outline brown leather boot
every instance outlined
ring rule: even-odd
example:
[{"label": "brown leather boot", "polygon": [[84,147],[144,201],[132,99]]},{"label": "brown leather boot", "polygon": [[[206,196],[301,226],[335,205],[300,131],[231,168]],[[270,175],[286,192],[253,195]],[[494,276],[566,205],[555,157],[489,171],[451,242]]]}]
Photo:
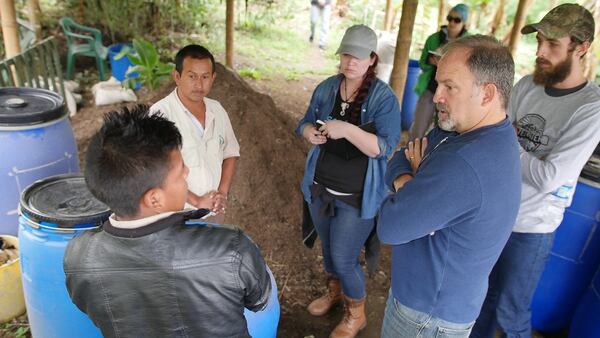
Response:
[{"label": "brown leather boot", "polygon": [[311,302],[307,308],[308,312],[314,316],[320,316],[325,314],[335,305],[342,301],[342,288],[339,279],[331,277],[328,277],[327,282],[328,289],[326,293],[322,296],[318,298]]},{"label": "brown leather boot", "polygon": [[358,332],[366,326],[365,305],[366,297],[361,299],[353,299],[343,296],[344,302],[344,315],[341,322],[336,327],[331,334],[329,338],[351,338],[356,336]]}]

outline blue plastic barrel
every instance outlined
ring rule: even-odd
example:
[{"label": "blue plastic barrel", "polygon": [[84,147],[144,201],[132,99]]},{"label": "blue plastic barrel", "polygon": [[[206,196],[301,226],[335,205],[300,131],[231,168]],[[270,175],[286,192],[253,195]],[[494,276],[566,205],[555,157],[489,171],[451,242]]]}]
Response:
[{"label": "blue plastic barrel", "polygon": [[271,280],[272,287],[268,304],[262,311],[254,312],[245,309],[244,314],[247,322],[249,334],[254,338],[275,338],[277,335],[277,330],[280,314],[280,306],[278,300],[278,294],[276,282],[270,268],[268,270]]},{"label": "blue plastic barrel", "polygon": [[[139,77],[139,74],[135,72],[130,74],[127,78],[126,73],[128,68],[134,66],[128,57],[129,56],[124,56],[116,60],[115,56],[120,53],[123,48],[127,44],[114,44],[108,47],[108,52],[109,60],[111,67],[112,76],[118,80],[122,82],[128,78],[135,78]],[[137,90],[141,87],[141,83],[136,81],[136,85],[133,89]]]},{"label": "blue plastic barrel", "polygon": [[32,336],[38,338],[102,338],[100,331],[85,314],[72,303],[66,288],[63,267],[64,252],[69,241],[80,232],[95,228],[108,218],[109,210],[105,205],[95,199],[88,191],[83,177],[78,175],[58,175],[34,183],[23,192],[20,205],[19,232],[20,258],[26,307]]},{"label": "blue plastic barrel", "polygon": [[0,226],[0,234],[6,234],[16,236],[18,231],[18,214],[19,196],[26,187],[35,181],[46,177],[64,173],[72,173],[79,172],[79,163],[76,143],[72,129],[68,119],[68,113],[64,108],[64,102],[62,97],[55,93],[47,90],[30,88],[0,88]]},{"label": "blue plastic barrel", "polygon": [[600,337],[600,267],[599,267],[592,282],[587,291],[581,299],[573,317],[569,332],[569,338],[581,338]]},{"label": "blue plastic barrel", "polygon": [[553,246],[533,298],[532,305],[532,325],[534,329],[544,332],[558,332],[567,329],[580,299],[585,292],[600,262],[600,227],[599,229],[600,203],[600,180],[593,181],[582,176],[577,184],[576,190],[571,206],[566,209],[563,220],[556,232]]},{"label": "blue plastic barrel", "polygon": [[408,65],[406,82],[403,94],[403,98],[401,110],[401,130],[409,130],[412,124],[414,117],[414,112],[416,104],[418,100],[418,95],[414,91],[414,87],[415,87],[420,73],[420,69],[418,60],[414,60],[410,59]]}]

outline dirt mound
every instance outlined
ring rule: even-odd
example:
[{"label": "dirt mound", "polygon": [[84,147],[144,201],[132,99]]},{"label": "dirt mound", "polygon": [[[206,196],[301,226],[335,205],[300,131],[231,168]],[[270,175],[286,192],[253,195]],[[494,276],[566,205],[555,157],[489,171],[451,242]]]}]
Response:
[{"label": "dirt mound", "polygon": [[[217,63],[217,78],[209,96],[222,104],[228,113],[241,148],[241,154],[231,190],[226,223],[238,225],[244,229],[260,247],[265,259],[275,275],[279,290],[279,298],[282,312],[278,337],[303,337],[307,336],[326,337],[339,320],[341,310],[320,318],[311,317],[305,310],[308,302],[323,291],[322,259],[318,245],[312,251],[301,244],[301,196],[299,187],[302,176],[308,145],[293,133],[297,120],[288,114],[279,111],[271,97],[257,92],[235,73]],[[369,296],[367,306],[369,325],[361,337],[378,337],[384,302],[389,284],[385,273],[380,271],[368,283]],[[119,105],[82,109],[72,120],[82,159],[90,137],[102,123],[102,114],[120,107]],[[173,82],[152,93],[144,92],[138,93],[139,101],[151,104],[165,96],[175,87]],[[384,251],[385,261],[383,266],[389,264],[388,253]]]}]

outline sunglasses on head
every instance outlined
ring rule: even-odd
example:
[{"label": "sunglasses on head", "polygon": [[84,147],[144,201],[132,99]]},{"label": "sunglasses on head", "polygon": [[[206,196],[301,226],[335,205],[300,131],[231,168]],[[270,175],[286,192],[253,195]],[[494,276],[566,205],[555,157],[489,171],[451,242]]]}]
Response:
[{"label": "sunglasses on head", "polygon": [[453,22],[457,24],[461,23],[462,21],[462,19],[458,17],[453,17],[449,15],[447,17],[447,21],[449,22]]}]

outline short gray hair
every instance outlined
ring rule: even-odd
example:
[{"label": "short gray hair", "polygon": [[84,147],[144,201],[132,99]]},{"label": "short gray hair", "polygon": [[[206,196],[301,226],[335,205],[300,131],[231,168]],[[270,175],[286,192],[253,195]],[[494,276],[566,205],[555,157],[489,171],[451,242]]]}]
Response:
[{"label": "short gray hair", "polygon": [[494,84],[497,88],[502,99],[501,101],[503,108],[507,107],[514,79],[514,62],[509,50],[493,37],[484,35],[471,35],[462,37],[447,44],[443,49],[443,55],[455,49],[465,49],[469,50],[469,55],[465,63],[474,76],[477,85]]}]

